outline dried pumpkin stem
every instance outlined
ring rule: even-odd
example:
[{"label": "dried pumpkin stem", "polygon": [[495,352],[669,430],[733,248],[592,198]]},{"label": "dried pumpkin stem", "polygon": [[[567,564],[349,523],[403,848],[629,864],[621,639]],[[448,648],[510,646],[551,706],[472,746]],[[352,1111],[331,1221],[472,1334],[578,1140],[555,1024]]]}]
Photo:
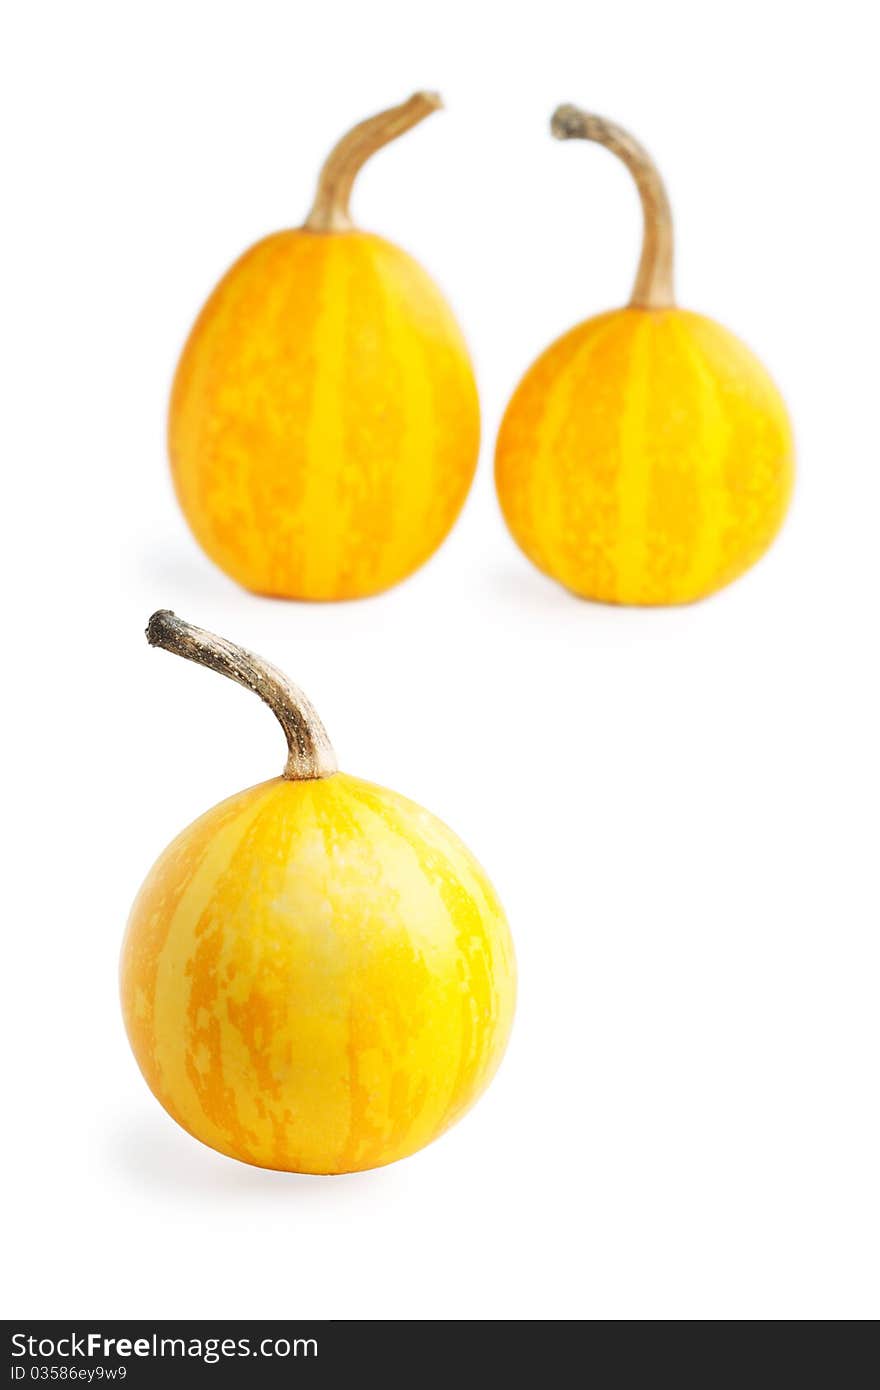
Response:
[{"label": "dried pumpkin stem", "polygon": [[314,780],[332,775],[337,769],[335,755],[321,720],[304,694],[279,671],[261,658],[222,638],[188,623],[167,610],[158,610],[150,618],[146,631],[148,642],[219,673],[257,694],[270,708],[280,723],[287,741],[289,753],[283,776],[290,780]]},{"label": "dried pumpkin stem", "polygon": [[443,107],[441,99],[437,93],[417,92],[406,101],[359,123],[338,142],[329,155],[320,173],[314,201],[304,225],[307,230],[318,232],[351,231],[354,225],[349,212],[349,201],[355,179],[364,163],[383,146],[398,138],[433,112]]},{"label": "dried pumpkin stem", "polygon": [[658,309],[674,307],[674,251],[672,214],[666,190],[657,168],[646,150],[622,127],[567,103],[559,107],[552,117],[551,132],[557,138],[590,140],[606,147],[621,159],[634,178],[641,200],[644,219],[644,237],[641,257],[630,303],[631,308]]}]

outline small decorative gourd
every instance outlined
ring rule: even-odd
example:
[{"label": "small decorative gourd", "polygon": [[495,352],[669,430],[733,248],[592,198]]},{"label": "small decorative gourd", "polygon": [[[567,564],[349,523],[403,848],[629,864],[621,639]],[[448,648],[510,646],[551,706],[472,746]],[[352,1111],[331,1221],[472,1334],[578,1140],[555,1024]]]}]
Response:
[{"label": "small decorative gourd", "polygon": [[461,841],[439,820],[402,796],[339,772],[326,733],[310,703],[279,671],[238,647],[160,610],[149,620],[148,641],[233,679],[259,695],[278,716],[290,751],[283,775],[223,801],[183,831],[156,861],[133,906],[121,955],[121,995],[126,1028],[139,1066],[156,1097],[183,1128],[216,1150],[253,1165],[306,1173],[339,1173],[384,1165],[426,1146],[460,1117],[488,1084],[505,1052],[516,994],[513,948],[503,910],[485,874]]},{"label": "small decorative gourd", "polygon": [[552,117],[552,133],[560,139],[583,138],[606,146],[624,161],[636,181],[644,212],[644,244],[630,305],[586,320],[554,343],[529,369],[510,401],[500,429],[496,453],[496,485],[503,514],[516,541],[537,567],[582,597],[618,604],[667,605],[696,600],[726,585],[753,564],[769,546],[784,519],[793,484],[793,442],[785,406],[765,369],[741,342],[713,320],[676,307],[673,294],[673,235],[669,203],[660,175],[647,153],[624,129],[567,104]]},{"label": "small decorative gourd", "polygon": [[303,227],[270,235],[247,251],[229,270],[207,301],[185,346],[174,382],[169,414],[169,451],[177,497],[194,535],[211,559],[243,586],[260,594],[311,600],[349,599],[378,593],[406,577],[432,555],[452,527],[468,493],[477,462],[480,429],[477,391],[466,344],[444,297],[419,264],[387,240],[354,227],[347,208],[355,176],[368,157],[441,106],[438,96],[422,92],[358,125],[337,144],[322,169],[313,206]]}]

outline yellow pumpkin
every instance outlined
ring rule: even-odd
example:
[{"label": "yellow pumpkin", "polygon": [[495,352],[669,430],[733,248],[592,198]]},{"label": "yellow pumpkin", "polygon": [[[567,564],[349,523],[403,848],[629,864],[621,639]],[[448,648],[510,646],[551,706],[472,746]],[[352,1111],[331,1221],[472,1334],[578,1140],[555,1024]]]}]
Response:
[{"label": "yellow pumpkin", "polygon": [[618,604],[663,605],[693,601],[720,589],[752,565],[770,545],[784,518],[793,486],[793,441],[785,405],[764,367],[734,335],[710,319],[676,307],[673,294],[673,246],[670,207],[659,173],[643,148],[621,127],[567,105],[555,112],[551,129],[558,138],[584,138],[605,145],[623,160],[635,178],[643,204],[646,238],[630,305],[580,323],[544,352],[518,385],[503,418],[496,449],[496,485],[503,514],[516,541],[537,567],[582,597]]},{"label": "yellow pumpkin", "polygon": [[381,1166],[421,1149],[459,1119],[490,1081],[506,1047],[515,1001],[515,961],[505,914],[486,875],[461,841],[438,819],[400,795],[339,772],[321,721],[300,691],[262,660],[163,611],[149,620],[149,641],[211,668],[258,692],[278,716],[289,743],[285,775],[241,792],[213,808],[182,832],[157,860],[134,903],[121,952],[121,990],[124,1019],[135,1057],[153,1093],[181,1126],[213,1149],[256,1166],[307,1173],[339,1173]]},{"label": "yellow pumpkin", "polygon": [[396,584],[424,563],[447,536],[466,498],[476,467],[480,433],[478,396],[466,344],[444,297],[418,263],[388,240],[354,228],[347,209],[354,177],[369,155],[439,107],[437,96],[419,92],[408,101],[357,125],[333,150],[321,173],[314,205],[303,228],[278,232],[257,243],[235,263],[208,299],[185,346],[173,385],[169,417],[169,448],[175,489],[185,516],[202,548],[226,573],[253,592],[287,598],[329,600],[368,596]]}]

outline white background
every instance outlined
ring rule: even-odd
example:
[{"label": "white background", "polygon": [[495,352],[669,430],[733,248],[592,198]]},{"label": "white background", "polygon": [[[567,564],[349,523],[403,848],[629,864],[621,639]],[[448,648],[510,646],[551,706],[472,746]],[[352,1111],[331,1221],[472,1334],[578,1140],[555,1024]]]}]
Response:
[{"label": "white background", "polygon": [[[119,1317],[869,1318],[878,1307],[878,540],[876,45],[867,4],[767,3],[341,3],[26,3],[9,5],[3,33],[2,418],[7,863],[3,895],[7,1315]],[[176,831],[224,796],[280,770],[283,742],[270,716],[244,691],[146,647],[142,628],[160,605],[264,652],[303,684],[323,714],[345,769],[403,791],[449,821],[485,863],[509,911],[522,972],[518,1019],[508,1057],[491,1089],[459,1128],[418,1156],[378,1172],[329,1180],[256,1171],[216,1155],[179,1131],[146,1090],[127,1047],[117,1007],[116,959],[129,904],[150,863]],[[390,594],[361,604],[311,607],[261,600],[236,589],[194,546],[173,499],[163,447],[168,382],[191,319],[228,262],[261,234],[302,220],[323,154],[348,125],[420,87],[439,88],[449,108],[374,160],[355,192],[357,220],[412,250],[449,293],[473,349],[484,409],[484,448],[477,482],[456,532],[425,570]],[[716,599],[680,611],[623,611],[580,603],[533,570],[503,530],[491,483],[491,449],[504,402],[530,359],[573,321],[626,300],[638,253],[639,205],[625,171],[602,149],[551,141],[547,118],[562,99],[585,104],[629,126],[658,157],[677,213],[680,302],[722,320],[758,350],[789,400],[799,445],[799,485],[788,527],[764,563]]]}]

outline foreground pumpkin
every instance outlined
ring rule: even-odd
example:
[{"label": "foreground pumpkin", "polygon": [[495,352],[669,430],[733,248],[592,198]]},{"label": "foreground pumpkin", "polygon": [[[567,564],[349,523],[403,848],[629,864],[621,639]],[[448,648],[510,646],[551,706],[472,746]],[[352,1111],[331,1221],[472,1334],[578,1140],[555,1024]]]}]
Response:
[{"label": "foreground pumpkin", "polygon": [[488,1084],[504,1053],[514,1010],[515,964],[506,918],[489,881],[463,843],[442,822],[402,796],[339,772],[323,726],[305,697],[277,671],[250,653],[161,611],[149,620],[148,641],[219,672],[259,694],[277,715],[289,744],[284,775],[242,792],[207,812],[178,836],[155,863],[133,906],[121,956],[121,994],[126,1027],[138,1064],[158,1100],[185,1129],[218,1151],[257,1166],[309,1173],[340,1173],[388,1164],[427,1145],[460,1117]]},{"label": "foreground pumpkin", "polygon": [[660,175],[644,149],[620,126],[564,105],[553,115],[552,130],[559,139],[580,138],[604,144],[624,161],[636,181],[643,206],[646,235],[630,305],[582,322],[553,344],[526,373],[506,410],[496,446],[496,484],[504,516],[516,541],[537,567],[583,597],[615,603],[657,605],[690,602],[723,587],[752,565],[768,547],[783,521],[793,484],[793,443],[785,406],[764,367],[740,341],[713,320],[676,307],[673,292],[673,240],[670,207]]},{"label": "foreground pumpkin", "polygon": [[476,468],[480,430],[477,391],[465,342],[443,295],[416,261],[386,240],[353,227],[347,206],[355,176],[369,156],[434,111],[441,104],[434,95],[421,93],[357,126],[334,148],[321,173],[314,205],[303,227],[270,235],[245,253],[218,284],[192,330],[177,371],[170,404],[169,447],[175,488],[186,519],[208,556],[244,587],[262,594],[314,600],[357,598],[386,589],[416,570],[445,539],[463,504]]}]

